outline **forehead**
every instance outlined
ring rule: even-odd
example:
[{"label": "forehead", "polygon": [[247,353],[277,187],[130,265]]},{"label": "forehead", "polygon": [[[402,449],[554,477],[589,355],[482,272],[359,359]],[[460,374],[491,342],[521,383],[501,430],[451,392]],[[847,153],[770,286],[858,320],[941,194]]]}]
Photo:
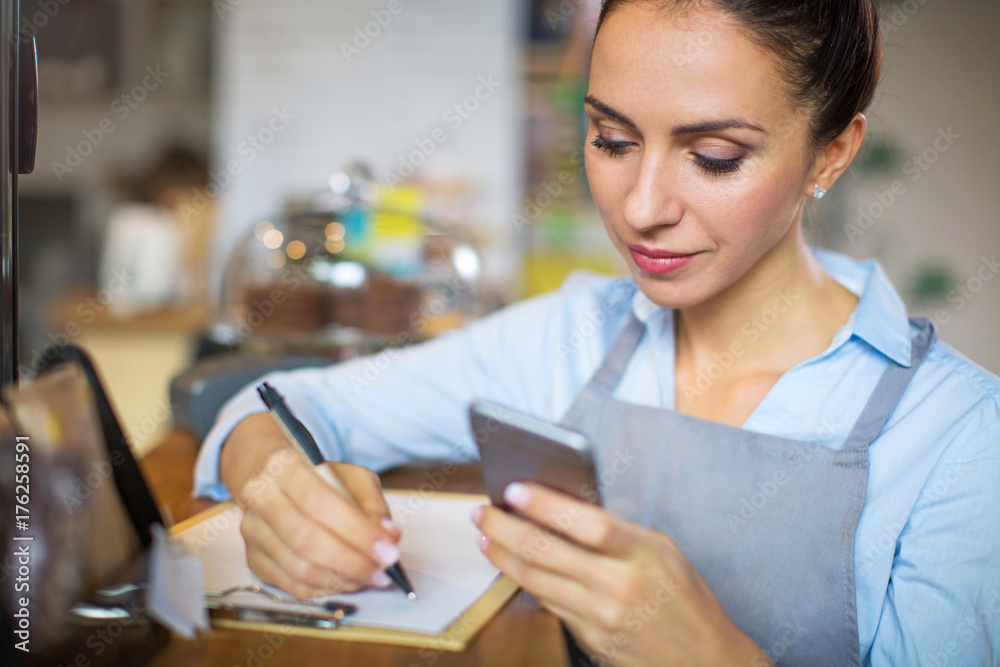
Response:
[{"label": "forehead", "polygon": [[634,2],[626,4],[607,17],[595,41],[592,57],[589,92],[641,125],[658,126],[668,121],[671,125],[686,125],[710,119],[739,117],[771,131],[794,124],[800,115],[790,102],[779,70],[771,53],[755,43],[723,11],[700,7],[679,11],[664,11],[651,2]]}]

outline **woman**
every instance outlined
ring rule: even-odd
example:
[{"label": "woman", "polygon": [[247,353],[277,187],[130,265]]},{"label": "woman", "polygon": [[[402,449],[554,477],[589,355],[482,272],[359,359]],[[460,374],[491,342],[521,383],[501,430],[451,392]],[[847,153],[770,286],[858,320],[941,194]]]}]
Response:
[{"label": "woman", "polygon": [[486,506],[473,513],[485,555],[560,617],[576,642],[599,664],[989,664],[1000,642],[1000,455],[1000,381],[942,344],[926,321],[907,321],[904,306],[877,265],[810,249],[802,237],[802,213],[808,199],[821,197],[849,167],[866,133],[864,114],[878,79],[881,49],[875,0],[713,0],[704,2],[607,0],[601,10],[585,107],[590,120],[585,169],[611,240],[629,264],[631,279],[570,279],[559,292],[513,306],[465,329],[405,351],[374,380],[362,373],[363,361],[269,377],[326,448],[360,497],[365,510],[352,510],[295,456],[249,389],[229,403],[200,453],[197,491],[225,498],[227,486],[242,504],[249,564],[262,578],[301,596],[389,584],[379,567],[396,562],[399,531],[390,521],[373,472],[414,458],[472,457],[464,411],[471,398],[487,398],[573,426],[595,440],[605,507],[589,507],[534,484],[511,484],[506,498],[526,519]]}]

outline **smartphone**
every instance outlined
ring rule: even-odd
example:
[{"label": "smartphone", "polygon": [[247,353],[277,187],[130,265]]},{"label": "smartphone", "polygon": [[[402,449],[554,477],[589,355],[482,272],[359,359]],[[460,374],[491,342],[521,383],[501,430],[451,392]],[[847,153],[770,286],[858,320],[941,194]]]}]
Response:
[{"label": "smartphone", "polygon": [[503,498],[503,492],[507,485],[516,481],[536,482],[575,497],[585,502],[600,506],[601,500],[593,460],[592,446],[588,438],[575,431],[516,411],[493,402],[477,401],[471,404],[469,410],[471,425],[481,458],[483,475],[487,491],[493,504],[505,510],[510,510]]}]

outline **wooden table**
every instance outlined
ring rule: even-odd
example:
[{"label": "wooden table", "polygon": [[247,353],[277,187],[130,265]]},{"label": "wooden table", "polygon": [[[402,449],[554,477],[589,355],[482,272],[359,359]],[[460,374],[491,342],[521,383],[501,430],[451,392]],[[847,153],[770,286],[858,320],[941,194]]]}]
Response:
[{"label": "wooden table", "polygon": [[[255,667],[292,665],[296,667],[354,665],[366,667],[494,666],[499,667],[561,667],[569,663],[560,626],[556,618],[541,608],[535,598],[520,590],[505,607],[476,637],[465,652],[455,653],[289,636],[268,641],[261,632],[215,629],[190,641],[174,635],[166,648],[151,664],[155,666],[240,665]],[[139,462],[161,506],[168,508],[174,522],[178,522],[210,506],[210,502],[192,499],[193,467],[197,451],[197,440],[193,435],[175,430],[169,437]],[[396,469],[381,476],[385,488],[415,488],[428,480],[442,482],[440,490],[482,493],[483,485],[477,469],[471,466],[460,466],[452,475],[441,475],[439,466],[425,468]],[[272,643],[280,644],[272,650]]]}]

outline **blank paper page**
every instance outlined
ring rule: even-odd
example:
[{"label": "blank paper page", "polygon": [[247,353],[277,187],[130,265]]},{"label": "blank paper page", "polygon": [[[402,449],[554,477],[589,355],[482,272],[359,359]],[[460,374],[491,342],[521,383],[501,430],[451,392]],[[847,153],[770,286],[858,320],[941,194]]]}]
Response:
[{"label": "blank paper page", "polygon": [[[418,598],[411,602],[399,588],[365,590],[358,593],[317,598],[316,601],[336,600],[357,605],[358,612],[344,620],[346,624],[396,629],[433,634],[441,633],[488,589],[500,573],[482,554],[475,544],[480,531],[469,520],[470,511],[476,506],[489,502],[485,496],[416,495],[390,492],[385,495],[393,516],[404,532],[400,544],[402,564],[411,581]],[[220,591],[236,586],[262,584],[250,571],[246,561],[245,544],[239,530],[241,511],[235,506],[181,532],[174,537],[204,562],[205,590]],[[276,603],[259,594],[242,593],[225,597],[226,601],[247,607],[294,611],[297,605]]]}]

